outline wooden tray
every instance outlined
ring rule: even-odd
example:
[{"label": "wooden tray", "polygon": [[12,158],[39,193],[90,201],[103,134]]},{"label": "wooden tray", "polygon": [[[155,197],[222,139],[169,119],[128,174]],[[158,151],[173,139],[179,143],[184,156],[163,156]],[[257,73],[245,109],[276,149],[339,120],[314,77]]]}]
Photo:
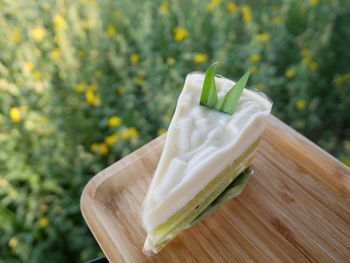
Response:
[{"label": "wooden tray", "polygon": [[238,197],[229,201],[206,220],[181,234],[158,254],[150,258],[141,253],[146,234],[140,222],[140,213],[143,200],[162,150],[165,136],[159,137],[96,175],[87,185],[83,192],[81,200],[81,210],[90,229],[110,262],[286,262],[350,262],[350,169],[289,127],[274,117],[271,117],[254,162],[255,174],[242,194]]}]

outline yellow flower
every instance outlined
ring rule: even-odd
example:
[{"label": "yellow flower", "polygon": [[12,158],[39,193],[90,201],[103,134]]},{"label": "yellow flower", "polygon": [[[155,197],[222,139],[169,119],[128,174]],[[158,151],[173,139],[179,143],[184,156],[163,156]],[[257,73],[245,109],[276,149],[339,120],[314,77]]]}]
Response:
[{"label": "yellow flower", "polygon": [[304,58],[308,56],[309,54],[309,49],[306,48],[302,48],[301,51],[302,58],[303,56]]},{"label": "yellow flower", "polygon": [[138,136],[138,130],[134,127],[130,127],[132,128],[128,128],[128,132],[130,137],[133,138]]},{"label": "yellow flower", "polygon": [[258,67],[254,66],[250,68],[252,69],[250,70],[252,74],[255,74],[257,72],[257,68]]},{"label": "yellow flower", "polygon": [[162,3],[159,9],[159,12],[164,15],[170,14],[169,13],[169,6],[168,1],[167,3],[166,1]]},{"label": "yellow flower", "polygon": [[144,81],[143,76],[138,74],[135,78],[135,83],[140,86],[143,86],[145,82],[145,79]]},{"label": "yellow flower", "polygon": [[226,4],[226,6],[227,10],[231,13],[236,13],[238,11],[238,7],[236,3],[232,2],[230,2]]},{"label": "yellow flower", "polygon": [[309,68],[313,71],[316,71],[318,69],[318,65],[317,62],[315,62],[312,58],[308,57],[305,57],[303,60],[303,61],[308,67]]},{"label": "yellow flower", "polygon": [[344,164],[348,166],[350,166],[350,158],[345,158],[343,161]]},{"label": "yellow flower", "polygon": [[49,55],[51,59],[57,62],[60,60],[61,56],[61,50],[58,48],[54,48],[50,53]]},{"label": "yellow flower", "polygon": [[49,219],[46,217],[41,217],[39,220],[39,225],[41,228],[45,228],[47,227],[49,223]]},{"label": "yellow flower", "polygon": [[90,146],[90,150],[93,152],[98,152],[99,146],[99,144],[98,143],[94,143]]},{"label": "yellow flower", "polygon": [[46,32],[45,28],[41,27],[42,26],[38,26],[31,29],[31,34],[35,41],[37,42],[41,42],[44,38],[46,34]]},{"label": "yellow flower", "polygon": [[48,211],[48,206],[46,204],[42,204],[39,206],[39,210],[43,213],[44,213]]},{"label": "yellow flower", "polygon": [[24,66],[28,71],[32,71],[34,68],[34,64],[31,62],[29,61],[24,63]]},{"label": "yellow flower", "polygon": [[317,6],[319,4],[319,0],[309,0],[309,4],[312,6]]},{"label": "yellow flower", "polygon": [[287,71],[286,69],[285,76],[289,79],[290,79],[294,77],[295,75],[295,71],[292,69],[288,69]]},{"label": "yellow flower", "polygon": [[212,0],[207,4],[206,9],[208,12],[211,12],[220,5],[221,1],[222,0]]},{"label": "yellow flower", "polygon": [[82,93],[86,88],[86,85],[84,83],[80,83],[75,87],[75,91],[78,93]]},{"label": "yellow flower", "polygon": [[243,16],[243,21],[247,23],[251,21],[252,19],[252,11],[250,7],[246,5],[241,8],[241,9]]},{"label": "yellow flower", "polygon": [[99,143],[98,152],[102,155],[107,155],[109,151],[108,147],[105,143],[101,143],[100,145]]},{"label": "yellow flower", "polygon": [[119,138],[118,134],[114,133],[114,134],[107,136],[104,138],[104,142],[108,145],[112,145],[116,143],[118,140],[118,136]]},{"label": "yellow flower", "polygon": [[138,55],[135,53],[134,53],[130,55],[130,61],[133,63],[137,63],[139,60],[139,55]]},{"label": "yellow flower", "polygon": [[272,21],[273,24],[281,24],[283,21],[283,17],[279,16],[276,16]]},{"label": "yellow flower", "polygon": [[124,129],[120,132],[120,136],[124,139],[128,139],[130,136],[129,135],[129,131],[126,127],[126,129]]},{"label": "yellow flower", "polygon": [[21,31],[18,29],[14,30],[12,33],[11,31],[10,37],[13,43],[14,42],[16,44],[20,42],[21,40]]},{"label": "yellow flower", "polygon": [[34,79],[36,80],[40,80],[42,78],[42,74],[40,72],[36,71],[34,73],[33,71],[33,75],[32,73]]},{"label": "yellow flower", "polygon": [[21,121],[21,113],[18,107],[11,107],[9,113],[10,118],[12,122],[17,123]]},{"label": "yellow flower", "polygon": [[60,15],[55,15],[53,20],[54,26],[57,30],[63,30],[67,29],[68,26],[66,20]]},{"label": "yellow flower", "polygon": [[159,136],[165,133],[166,131],[167,130],[163,128],[159,128],[157,132],[158,137]]},{"label": "yellow flower", "polygon": [[107,28],[106,32],[107,36],[111,38],[115,36],[117,34],[117,30],[113,25],[109,25]]},{"label": "yellow flower", "polygon": [[100,153],[102,155],[107,155],[109,151],[108,148],[108,146],[104,143],[93,143],[90,148],[92,152]]},{"label": "yellow flower", "polygon": [[309,64],[309,68],[314,71],[316,71],[318,69],[318,65],[315,61],[311,61]]},{"label": "yellow flower", "polygon": [[126,91],[126,89],[124,85],[120,85],[117,89],[117,92],[121,94],[125,93]]},{"label": "yellow flower", "polygon": [[175,64],[175,59],[171,57],[167,58],[167,63],[168,65],[172,65]]},{"label": "yellow flower", "polygon": [[179,42],[180,41],[184,40],[188,35],[188,31],[183,27],[175,27],[174,30],[174,36],[175,40]]},{"label": "yellow flower", "polygon": [[100,97],[97,93],[96,95],[93,90],[89,88],[86,92],[85,95],[86,102],[90,105],[97,106],[101,105],[100,104]]},{"label": "yellow flower", "polygon": [[130,127],[132,128],[127,128],[122,130],[120,133],[121,138],[125,139],[137,137],[138,136],[138,132],[136,128],[134,127]]},{"label": "yellow flower", "polygon": [[12,249],[16,247],[18,243],[18,239],[14,237],[12,237],[8,242],[8,246]]},{"label": "yellow flower", "polygon": [[298,99],[295,103],[295,107],[299,110],[301,110],[305,108],[306,106],[306,101],[303,99]]},{"label": "yellow flower", "polygon": [[122,123],[122,119],[120,117],[116,116],[113,116],[109,118],[107,123],[109,127],[114,127],[120,125]]},{"label": "yellow flower", "polygon": [[269,33],[262,33],[257,35],[257,40],[261,42],[266,42],[270,41],[271,37]]},{"label": "yellow flower", "polygon": [[257,54],[254,54],[249,57],[250,61],[254,62],[258,62],[261,61],[262,58],[261,55]]},{"label": "yellow flower", "polygon": [[206,62],[208,60],[208,56],[206,54],[202,53],[196,53],[193,58],[193,61],[198,64],[200,64]]}]

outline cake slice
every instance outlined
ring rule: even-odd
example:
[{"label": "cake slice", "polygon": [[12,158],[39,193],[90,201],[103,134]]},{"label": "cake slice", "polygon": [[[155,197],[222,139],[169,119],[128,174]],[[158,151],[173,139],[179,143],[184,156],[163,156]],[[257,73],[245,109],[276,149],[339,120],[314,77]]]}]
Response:
[{"label": "cake slice", "polygon": [[[224,201],[237,195],[241,192],[248,180],[250,173],[250,165],[271,110],[272,104],[264,94],[251,90],[243,89],[248,78],[239,81],[234,88],[234,81],[221,77],[214,77],[213,68],[209,68],[206,75],[199,73],[192,73],[187,76],[183,90],[178,100],[176,109],[167,132],[165,144],[162,154],[144,202],[142,217],[144,227],[147,232],[147,236],[144,246],[144,253],[157,253],[172,239],[180,232],[198,222],[204,218]],[[237,99],[234,113],[227,111],[227,105],[235,100],[227,96],[235,87],[240,85],[242,94]],[[209,89],[201,90],[207,85],[211,85]],[[216,96],[215,102],[210,100]]]}]

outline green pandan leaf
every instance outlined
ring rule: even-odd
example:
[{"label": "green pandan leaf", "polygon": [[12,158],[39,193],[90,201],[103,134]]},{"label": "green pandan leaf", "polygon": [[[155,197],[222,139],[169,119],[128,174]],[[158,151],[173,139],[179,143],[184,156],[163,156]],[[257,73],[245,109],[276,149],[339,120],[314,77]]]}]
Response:
[{"label": "green pandan leaf", "polygon": [[253,173],[252,169],[249,167],[239,174],[237,178],[233,180],[233,181],[215,200],[199,215],[198,215],[196,219],[192,221],[190,225],[192,226],[200,222],[206,218],[213,212],[223,204],[224,202],[237,196],[241,193],[247,184],[250,178]]},{"label": "green pandan leaf", "polygon": [[232,115],[235,111],[238,105],[240,97],[245,87],[249,77],[251,71],[247,71],[243,76],[226,94],[216,105],[215,108],[221,111]]},{"label": "green pandan leaf", "polygon": [[216,88],[215,81],[215,75],[214,68],[217,63],[214,63],[208,68],[206,72],[204,81],[200,100],[200,104],[204,106],[215,107],[218,101]]},{"label": "green pandan leaf", "polygon": [[215,82],[215,75],[214,68],[217,63],[214,63],[208,68],[206,72],[201,95],[200,104],[220,111],[231,115],[234,113],[238,105],[240,97],[247,83],[250,73],[250,71],[244,74],[242,78],[226,93],[224,97],[218,100]]}]

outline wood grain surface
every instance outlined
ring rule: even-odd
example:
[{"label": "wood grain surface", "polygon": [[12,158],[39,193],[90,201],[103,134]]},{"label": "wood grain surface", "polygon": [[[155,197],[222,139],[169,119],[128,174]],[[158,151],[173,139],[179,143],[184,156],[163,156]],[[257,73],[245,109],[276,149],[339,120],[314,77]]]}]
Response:
[{"label": "wood grain surface", "polygon": [[203,222],[183,232],[158,254],[150,257],[141,253],[146,234],[142,227],[140,219],[142,203],[162,151],[165,135],[156,139],[99,173],[88,183],[83,192],[81,200],[82,213],[90,229],[110,262],[286,262],[350,262],[350,169],[301,135],[274,117],[271,117],[254,161],[255,174],[242,194],[238,197],[229,201]]}]

